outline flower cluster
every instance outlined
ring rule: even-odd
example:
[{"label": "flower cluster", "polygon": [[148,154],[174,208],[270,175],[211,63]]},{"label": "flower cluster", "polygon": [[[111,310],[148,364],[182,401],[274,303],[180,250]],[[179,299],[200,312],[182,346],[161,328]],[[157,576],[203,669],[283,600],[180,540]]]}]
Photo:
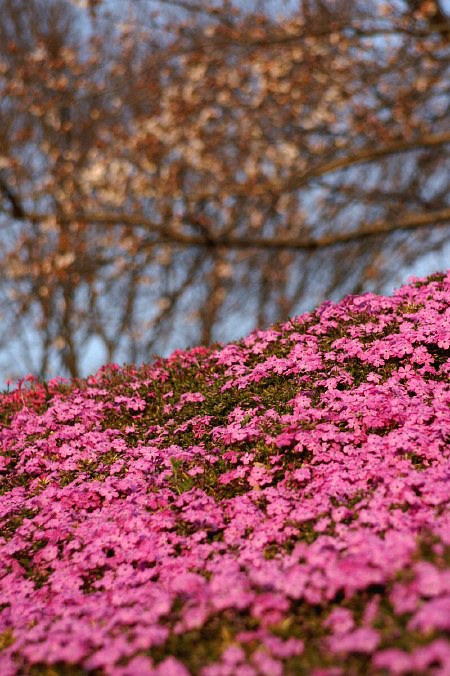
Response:
[{"label": "flower cluster", "polygon": [[369,673],[450,673],[450,383],[450,273],[412,281],[389,298],[368,294],[322,305],[319,309],[226,346],[192,349],[141,367],[109,365],[84,381],[40,383],[32,379],[1,395],[0,464],[0,671],[3,676],[22,674],[82,674],[124,676],[274,676],[303,673],[325,675]]}]

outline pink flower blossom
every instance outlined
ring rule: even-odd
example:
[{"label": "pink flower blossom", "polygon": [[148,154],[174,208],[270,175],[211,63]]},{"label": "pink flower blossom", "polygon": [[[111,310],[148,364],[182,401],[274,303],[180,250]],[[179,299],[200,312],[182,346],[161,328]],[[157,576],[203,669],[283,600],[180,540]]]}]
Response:
[{"label": "pink flower blossom", "polygon": [[338,636],[332,637],[328,640],[328,644],[331,651],[344,653],[349,652],[353,652],[372,653],[376,648],[380,641],[380,636],[376,631],[370,628],[361,628],[355,630],[352,632]]},{"label": "pink flower blossom", "polygon": [[[311,652],[317,662],[315,676],[345,674],[349,657],[358,665],[401,675],[410,672],[450,673],[450,574],[447,555],[450,542],[449,492],[450,424],[450,272],[439,281],[420,280],[398,290],[391,298],[367,294],[330,303],[268,331],[256,331],[234,345],[181,351],[141,367],[110,365],[82,382],[49,381],[46,389],[33,379],[0,396],[6,422],[0,429],[0,673],[11,676],[65,662],[82,671],[98,669],[110,676],[186,676],[194,666],[201,676],[259,676],[311,670]],[[203,651],[192,659],[202,637],[220,647],[212,663]],[[405,642],[417,646],[408,653],[401,649]]]}]

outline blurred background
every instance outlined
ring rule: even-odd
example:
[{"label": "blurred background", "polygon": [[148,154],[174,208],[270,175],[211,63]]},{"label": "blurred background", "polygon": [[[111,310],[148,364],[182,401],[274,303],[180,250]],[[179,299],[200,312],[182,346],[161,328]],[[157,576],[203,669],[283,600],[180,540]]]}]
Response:
[{"label": "blurred background", "polygon": [[40,377],[85,375],[106,362],[139,362],[191,345],[228,341],[348,293],[389,292],[412,275],[423,275],[450,267],[450,2],[446,0],[297,0],[0,0],[0,380],[33,373]]}]

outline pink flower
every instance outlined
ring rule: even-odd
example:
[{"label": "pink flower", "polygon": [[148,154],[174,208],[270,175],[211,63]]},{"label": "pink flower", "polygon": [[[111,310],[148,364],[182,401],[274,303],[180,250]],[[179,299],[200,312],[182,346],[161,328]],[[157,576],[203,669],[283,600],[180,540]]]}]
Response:
[{"label": "pink flower", "polygon": [[377,669],[385,669],[394,674],[404,674],[413,670],[413,666],[414,662],[411,656],[402,650],[395,648],[389,648],[375,654],[372,659],[373,666]]},{"label": "pink flower", "polygon": [[446,674],[450,669],[450,642],[444,639],[438,639],[425,646],[418,647],[414,650],[411,656],[411,661],[417,671],[424,671],[437,662],[442,667],[442,671],[437,673]]},{"label": "pink flower", "polygon": [[306,481],[310,480],[311,476],[311,471],[308,467],[303,467],[294,471],[292,474],[293,478],[299,482]]},{"label": "pink flower", "polygon": [[332,611],[324,622],[324,626],[330,629],[336,636],[341,636],[351,631],[355,625],[351,611],[346,608],[334,608]]},{"label": "pink flower", "polygon": [[160,662],[154,670],[153,673],[154,676],[190,676],[188,669],[179,661],[172,657],[168,657],[161,662]]},{"label": "pink flower", "polygon": [[[27,664],[69,662],[82,671],[97,668],[112,676],[187,674],[189,669],[167,647],[188,633],[220,625],[225,617],[235,627],[218,662],[199,667],[199,676],[251,676],[283,674],[291,657],[302,656],[305,646],[296,636],[295,612],[305,609],[305,636],[326,642],[340,665],[348,653],[365,653],[375,669],[398,673],[432,670],[441,675],[450,673],[450,647],[442,637],[431,641],[429,633],[450,630],[450,577],[445,565],[445,547],[450,544],[450,518],[447,512],[450,423],[450,365],[442,352],[450,339],[450,272],[443,281],[403,288],[388,299],[371,294],[325,305],[278,328],[257,332],[235,345],[177,352],[148,366],[103,369],[80,386],[73,382],[64,393],[55,381],[51,400],[35,381],[0,396],[0,404],[14,413],[0,429],[0,471],[7,490],[0,497],[0,672],[12,676],[27,669]],[[411,655],[401,651],[396,634],[384,636],[388,650],[378,650],[380,638],[374,627],[386,612],[386,599],[396,615],[408,614],[409,626],[420,638]],[[345,668],[331,664],[312,673],[329,676],[345,673]],[[146,656],[155,645],[166,651],[157,666]],[[426,533],[436,540],[423,558],[420,538]],[[288,395],[277,398],[276,383],[288,387]],[[358,612],[349,610],[363,598],[369,599]],[[321,610],[309,624],[310,612],[319,603]],[[287,639],[271,634],[281,625]],[[199,368],[195,386],[191,377],[194,368]],[[404,570],[412,573],[407,579],[397,576]]]},{"label": "pink flower", "polygon": [[260,673],[264,676],[282,676],[283,672],[282,663],[272,657],[266,652],[262,650],[256,650],[252,655],[252,662],[257,666]]},{"label": "pink flower", "polygon": [[408,624],[408,628],[427,632],[434,629],[443,631],[450,630],[450,594],[434,599],[423,604],[413,617]]},{"label": "pink flower", "polygon": [[139,673],[139,676],[153,676],[155,672],[152,665],[152,661],[150,658],[143,656],[137,656],[131,660],[125,667],[115,667],[114,672],[114,676],[137,676]]},{"label": "pink flower", "polygon": [[269,635],[264,640],[264,645],[269,649],[273,656],[283,659],[302,654],[304,651],[304,642],[299,639],[294,638],[290,638],[286,640],[283,640],[277,636]]},{"label": "pink flower", "polygon": [[377,631],[370,628],[360,628],[352,632],[329,638],[328,643],[329,649],[333,652],[340,652],[344,653],[349,652],[371,653],[375,650],[380,641],[380,637]]},{"label": "pink flower", "polygon": [[243,649],[236,645],[232,645],[227,648],[224,651],[221,658],[224,663],[231,665],[235,665],[241,662],[245,661],[246,656]]}]

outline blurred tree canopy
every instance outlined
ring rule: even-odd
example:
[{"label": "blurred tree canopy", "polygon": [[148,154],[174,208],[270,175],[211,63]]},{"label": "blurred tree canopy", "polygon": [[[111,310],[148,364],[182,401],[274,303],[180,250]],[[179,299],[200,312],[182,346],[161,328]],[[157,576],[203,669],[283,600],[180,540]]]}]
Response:
[{"label": "blurred tree canopy", "polygon": [[450,21],[444,1],[305,0],[294,3],[209,0],[0,0],[0,294],[1,316],[0,343],[5,369],[16,376],[30,369],[44,377],[54,373],[79,376],[87,349],[95,342],[103,348],[103,361],[138,361],[171,347],[221,340],[293,314],[307,300],[379,289],[395,272],[425,252],[441,251],[450,233],[449,92]]}]

